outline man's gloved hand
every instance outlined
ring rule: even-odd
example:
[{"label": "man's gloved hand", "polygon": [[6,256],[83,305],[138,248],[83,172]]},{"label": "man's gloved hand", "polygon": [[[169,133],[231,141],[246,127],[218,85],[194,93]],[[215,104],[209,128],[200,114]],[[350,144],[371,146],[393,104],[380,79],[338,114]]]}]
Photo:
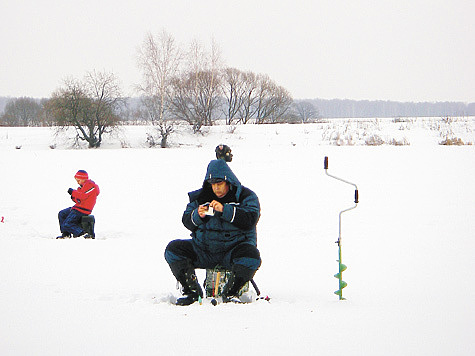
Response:
[{"label": "man's gloved hand", "polygon": [[71,195],[74,189],[70,188],[68,190],[68,194],[70,194]]}]

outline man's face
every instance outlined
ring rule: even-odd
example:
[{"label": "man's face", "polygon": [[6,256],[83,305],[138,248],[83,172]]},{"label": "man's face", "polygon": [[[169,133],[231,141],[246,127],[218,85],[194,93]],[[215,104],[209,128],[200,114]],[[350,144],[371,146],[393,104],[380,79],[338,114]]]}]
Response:
[{"label": "man's face", "polygon": [[77,182],[80,186],[84,186],[83,185],[86,180],[85,179],[81,179],[75,178]]},{"label": "man's face", "polygon": [[212,189],[214,193],[218,198],[222,198],[223,197],[227,194],[229,190],[229,186],[227,182],[223,181],[221,182],[212,184]]}]

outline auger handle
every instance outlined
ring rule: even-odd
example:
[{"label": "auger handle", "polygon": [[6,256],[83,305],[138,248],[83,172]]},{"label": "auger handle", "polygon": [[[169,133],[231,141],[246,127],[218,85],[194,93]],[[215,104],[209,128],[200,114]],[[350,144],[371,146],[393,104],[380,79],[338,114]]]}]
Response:
[{"label": "auger handle", "polygon": [[325,156],[324,161],[324,166],[325,172],[327,175],[340,181],[351,185],[355,187],[355,203],[357,203],[358,199],[358,195],[357,188],[356,184],[353,183],[340,178],[328,173],[328,158],[329,157]]}]

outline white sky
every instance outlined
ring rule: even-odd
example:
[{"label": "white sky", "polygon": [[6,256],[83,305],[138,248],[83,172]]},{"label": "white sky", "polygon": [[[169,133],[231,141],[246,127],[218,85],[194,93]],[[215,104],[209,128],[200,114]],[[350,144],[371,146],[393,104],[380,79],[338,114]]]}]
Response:
[{"label": "white sky", "polygon": [[452,101],[475,102],[475,0],[314,0],[310,1],[290,0],[189,1],[175,0],[164,1],[156,0],[75,0],[3,0],[0,6],[0,96],[14,96],[49,97],[66,77],[82,78],[85,73],[93,70],[113,72],[122,81],[124,94],[134,96],[133,87],[141,78],[136,63],[136,53],[147,32],[157,34],[164,28],[185,48],[195,38],[208,47],[213,37],[221,49],[223,58],[228,66],[267,74],[279,85],[283,86],[297,99],[309,98],[414,101]]}]

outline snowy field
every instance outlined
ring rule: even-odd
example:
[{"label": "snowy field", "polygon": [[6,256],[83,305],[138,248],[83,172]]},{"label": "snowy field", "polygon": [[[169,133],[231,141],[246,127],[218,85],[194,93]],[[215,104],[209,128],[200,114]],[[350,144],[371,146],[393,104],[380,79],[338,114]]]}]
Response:
[{"label": "snowy field", "polygon": [[[147,148],[145,141],[151,127],[127,126],[106,141],[100,149],[71,149],[65,133],[57,136],[50,128],[0,128],[0,355],[8,355],[386,355],[473,355],[475,322],[475,262],[475,125],[473,117],[450,120],[417,118],[398,120],[339,120],[307,125],[250,125],[233,127],[215,126],[196,136],[181,127],[170,140],[170,149]],[[264,262],[254,278],[264,296],[271,296],[270,303],[263,300],[248,304],[221,304],[215,307],[207,301],[184,308],[172,305],[178,294],[176,283],[163,257],[164,248],[171,239],[189,237],[180,220],[187,201],[187,192],[201,187],[208,162],[214,158],[214,147],[221,142],[232,147],[234,158],[230,166],[243,184],[258,193],[263,213],[258,225],[258,245]],[[73,177],[77,169],[85,169],[101,189],[95,211],[97,240],[58,240],[57,211],[72,205],[66,189],[77,186]],[[338,280],[332,276],[338,272],[338,211],[353,205],[354,188],[324,175],[323,158],[329,156],[329,173],[358,184],[360,202],[357,208],[342,215],[342,260],[349,267],[342,275],[349,286],[343,290],[344,302],[332,293],[338,289]],[[469,146],[442,146],[437,143],[448,137],[458,137]],[[371,146],[379,138],[384,145]],[[197,272],[203,282],[204,271]]]}]

